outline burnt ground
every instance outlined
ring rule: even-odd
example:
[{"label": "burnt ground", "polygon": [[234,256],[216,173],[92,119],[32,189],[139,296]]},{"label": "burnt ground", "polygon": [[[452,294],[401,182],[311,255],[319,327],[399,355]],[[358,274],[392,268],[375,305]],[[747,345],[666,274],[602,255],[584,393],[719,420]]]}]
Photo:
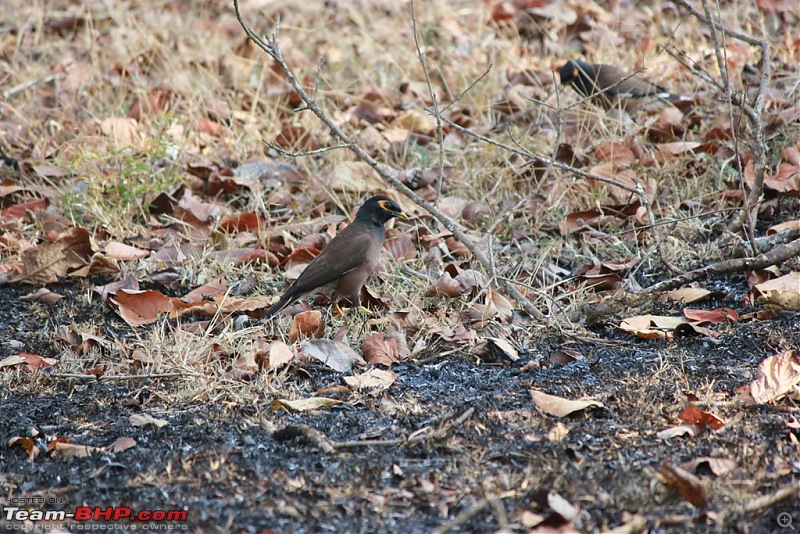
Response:
[{"label": "burnt ground", "polygon": [[[635,531],[672,532],[709,531],[769,532],[779,528],[775,519],[784,511],[800,519],[795,499],[747,510],[750,503],[795,481],[797,451],[786,423],[792,418],[785,403],[778,407],[746,405],[735,401],[735,389],[752,381],[758,362],[778,350],[797,345],[800,317],[783,312],[776,320],[720,326],[718,342],[696,337],[667,342],[639,340],[604,325],[569,346],[586,357],[565,365],[522,367],[529,362],[542,362],[568,340],[546,331],[520,361],[484,361],[462,354],[395,366],[399,381],[383,394],[348,396],[344,405],[304,414],[269,409],[273,396],[265,392],[262,402],[238,406],[234,398],[218,402],[164,402],[181,388],[181,379],[89,381],[21,371],[4,381],[0,396],[0,478],[7,507],[16,499],[47,499],[45,508],[72,511],[78,506],[129,507],[135,510],[187,510],[187,521],[173,524],[189,532],[431,532],[446,525],[454,532],[526,531],[531,512],[559,525],[547,495],[557,493],[580,511],[571,524],[581,531],[604,531],[627,524]],[[59,287],[68,298],[56,305],[25,304],[17,300],[28,288],[2,287],[2,359],[23,349],[46,356],[65,357],[51,335],[64,313],[86,313],[121,329],[122,321],[85,300],[85,287]],[[662,460],[677,465],[702,457],[732,457],[738,464],[730,473],[718,477],[703,465],[695,472],[708,489],[709,505],[699,511],[661,483],[656,474]],[[122,452],[99,454],[84,458],[59,458],[44,453],[30,462],[21,446],[5,446],[14,436],[30,436],[33,428],[46,437],[66,437],[76,444],[104,447],[121,437],[134,437],[138,445]],[[679,423],[676,416],[688,403],[689,394],[700,398],[705,407],[730,423],[722,431],[662,440],[655,433]],[[593,396],[605,405],[559,419],[539,413],[531,401],[530,388],[571,398]],[[339,374],[313,366],[288,379],[287,385],[309,393],[343,383]],[[167,427],[131,427],[129,416],[144,409],[170,422]],[[324,438],[310,439],[301,425],[316,428]],[[20,528],[20,522],[0,519],[5,529]],[[569,432],[560,440],[550,434],[564,426]],[[374,439],[372,446],[352,443]]]}]

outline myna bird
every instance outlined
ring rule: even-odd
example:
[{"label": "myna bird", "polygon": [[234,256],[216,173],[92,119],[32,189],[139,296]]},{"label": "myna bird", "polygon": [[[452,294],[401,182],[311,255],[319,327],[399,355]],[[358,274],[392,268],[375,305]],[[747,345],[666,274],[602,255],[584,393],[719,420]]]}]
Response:
[{"label": "myna bird", "polygon": [[656,98],[674,103],[686,99],[680,95],[676,95],[636,75],[630,76],[620,68],[612,65],[602,64],[589,64],[580,60],[570,60],[561,68],[559,73],[562,85],[570,85],[580,94],[585,97],[590,97],[605,108],[610,109],[620,105],[625,109],[636,106],[637,101]]},{"label": "myna bird", "polygon": [[265,318],[269,318],[308,293],[333,289],[333,297],[346,297],[356,309],[360,306],[360,291],[379,263],[385,236],[384,224],[395,217],[408,219],[397,203],[387,196],[379,195],[367,200],[358,211],[353,222],[340,232],[323,248],[321,252],[307,267],[276,303],[267,310]]}]

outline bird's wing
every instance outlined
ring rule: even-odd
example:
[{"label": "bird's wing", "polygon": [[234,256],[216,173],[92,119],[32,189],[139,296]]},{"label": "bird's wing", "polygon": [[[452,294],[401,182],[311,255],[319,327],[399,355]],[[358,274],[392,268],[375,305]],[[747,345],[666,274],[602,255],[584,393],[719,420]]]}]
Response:
[{"label": "bird's wing", "polygon": [[295,282],[291,289],[298,295],[310,292],[335,280],[366,263],[372,248],[374,236],[367,228],[357,228],[350,225],[333,239],[309,265]]}]

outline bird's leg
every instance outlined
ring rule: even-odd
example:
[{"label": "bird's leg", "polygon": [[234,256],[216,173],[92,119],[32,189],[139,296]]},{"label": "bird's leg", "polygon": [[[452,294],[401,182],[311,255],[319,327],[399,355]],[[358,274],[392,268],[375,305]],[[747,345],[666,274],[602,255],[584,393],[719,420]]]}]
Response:
[{"label": "bird's leg", "polygon": [[342,317],[346,314],[345,313],[336,301],[333,302],[334,314],[338,317]]},{"label": "bird's leg", "polygon": [[360,289],[356,293],[350,296],[350,299],[352,303],[352,310],[356,310],[359,312],[363,313],[368,316],[372,316],[372,312],[360,304]]}]

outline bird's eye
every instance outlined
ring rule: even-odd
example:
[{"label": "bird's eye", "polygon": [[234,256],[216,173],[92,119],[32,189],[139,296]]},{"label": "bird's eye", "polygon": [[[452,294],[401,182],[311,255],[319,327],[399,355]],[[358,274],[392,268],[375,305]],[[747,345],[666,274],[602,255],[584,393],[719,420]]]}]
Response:
[{"label": "bird's eye", "polygon": [[391,207],[389,205],[388,201],[384,200],[380,200],[378,203],[381,208],[386,211],[391,211]]}]

